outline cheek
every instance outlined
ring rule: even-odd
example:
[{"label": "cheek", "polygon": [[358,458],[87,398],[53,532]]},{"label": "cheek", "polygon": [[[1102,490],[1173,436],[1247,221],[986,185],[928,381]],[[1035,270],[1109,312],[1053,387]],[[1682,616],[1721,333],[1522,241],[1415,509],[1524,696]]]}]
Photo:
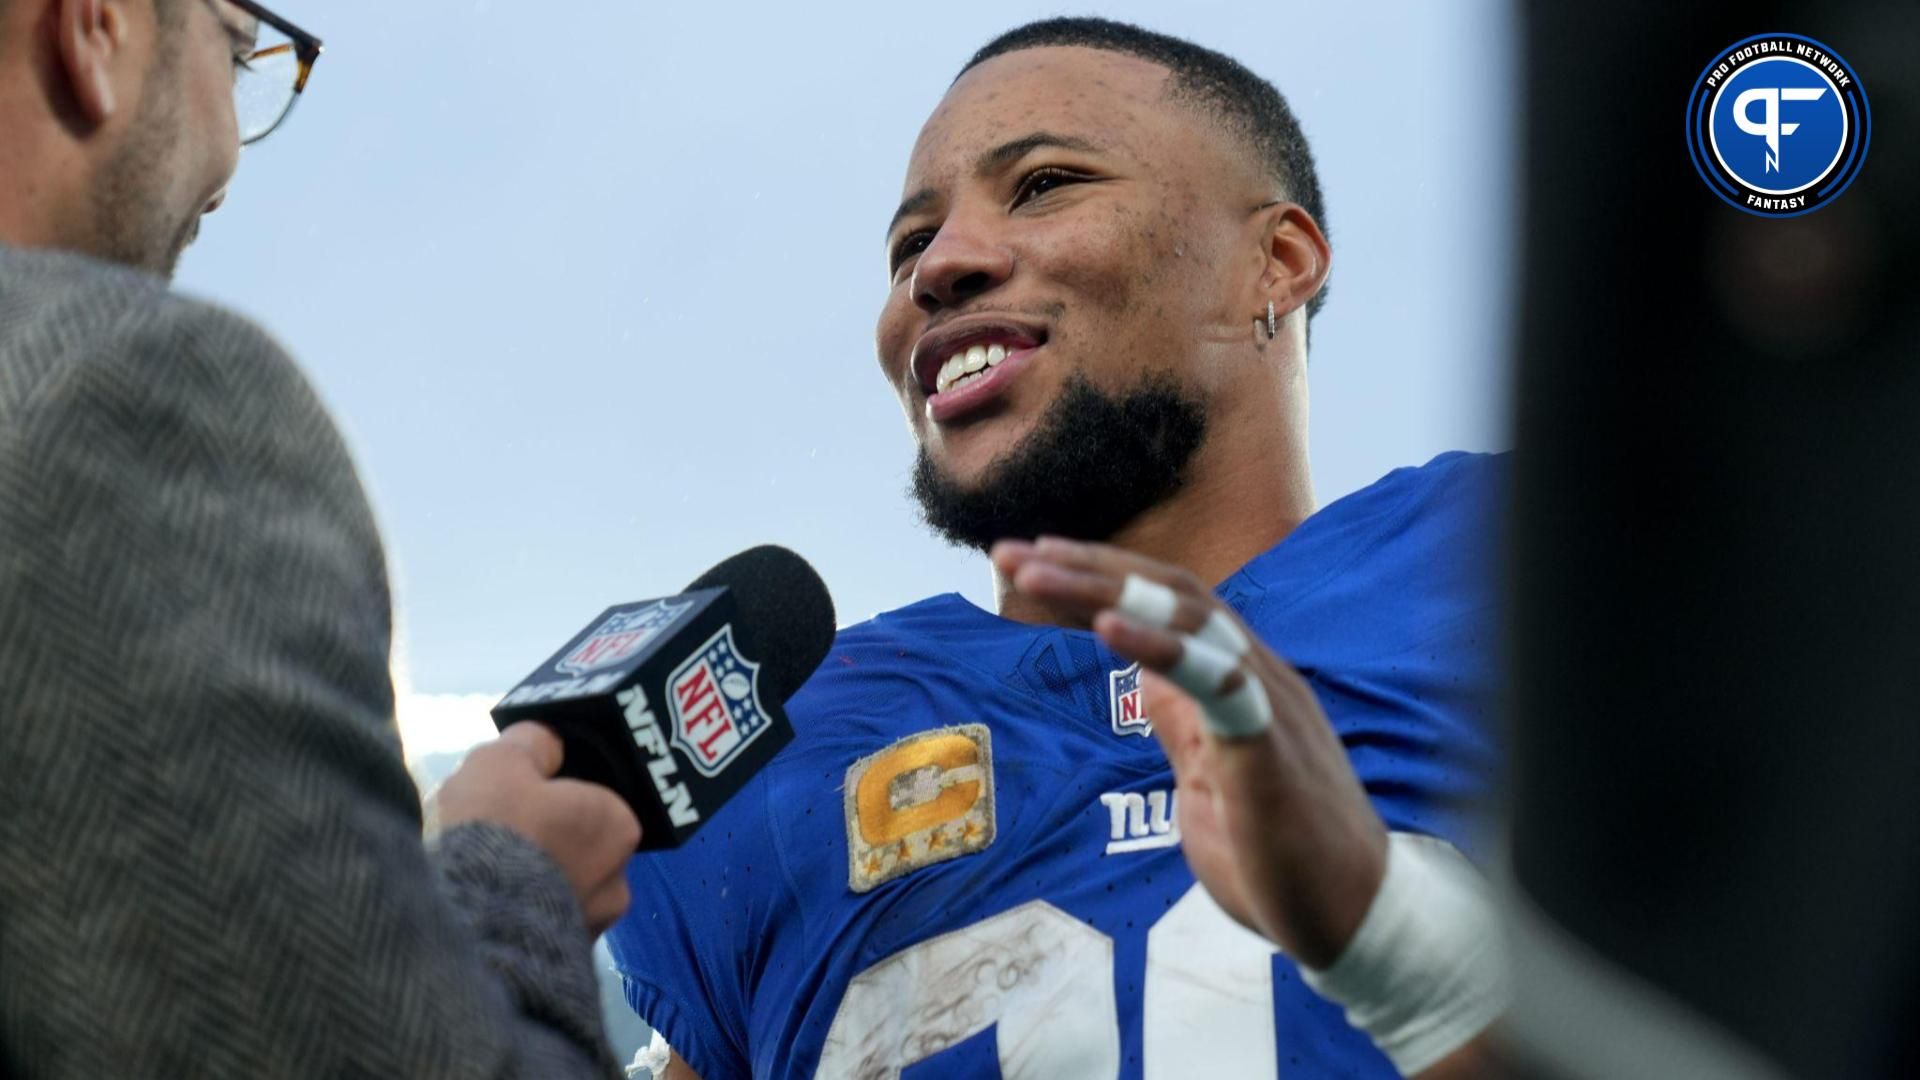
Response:
[{"label": "cheek", "polygon": [[1162,247],[1168,247],[1164,227],[1132,207],[1118,206],[1099,210],[1048,230],[1033,249],[1033,259],[1049,276],[1072,291],[1081,305],[1089,306],[1110,317],[1135,312],[1154,295],[1164,274]]},{"label": "cheek", "polygon": [[883,374],[889,383],[897,386],[902,380],[904,370],[921,321],[921,313],[918,307],[910,301],[908,285],[900,282],[891,289],[881,310],[876,330],[876,354]]},{"label": "cheek", "polygon": [[197,148],[207,174],[203,180],[213,186],[224,186],[237,167],[240,148],[231,70],[223,54],[216,62],[202,65],[193,87],[191,116],[187,122],[193,127],[191,145]]},{"label": "cheek", "polygon": [[1105,208],[1070,227],[1049,233],[1045,251],[1035,250],[1036,259],[1044,258],[1050,266],[1049,276],[1069,290],[1068,304],[1076,338],[1094,346],[1077,350],[1085,370],[1101,383],[1129,378],[1144,368],[1190,370],[1196,359],[1196,342],[1207,335],[1204,328],[1216,320],[1219,253],[1195,227],[1178,198],[1150,207],[1134,205]]}]

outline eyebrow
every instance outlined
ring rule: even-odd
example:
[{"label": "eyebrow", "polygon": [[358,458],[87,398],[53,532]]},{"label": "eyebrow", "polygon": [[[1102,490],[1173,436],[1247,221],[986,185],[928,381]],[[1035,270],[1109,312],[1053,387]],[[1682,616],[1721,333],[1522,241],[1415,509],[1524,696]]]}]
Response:
[{"label": "eyebrow", "polygon": [[1099,152],[1102,148],[1086,140],[1071,136],[1041,131],[1037,131],[1020,138],[1003,143],[982,154],[975,162],[975,174],[985,174],[1001,168],[1035,150],[1045,147],[1053,147],[1083,152]]},{"label": "eyebrow", "polygon": [[937,192],[929,187],[917,192],[902,202],[889,222],[885,234],[891,236],[901,219],[924,210],[938,198]]},{"label": "eyebrow", "polygon": [[[1103,150],[1099,145],[1077,137],[1043,131],[1038,131],[1000,144],[984,152],[974,162],[975,175],[990,174],[1038,149],[1050,147],[1097,154]],[[937,200],[938,194],[933,188],[923,188],[903,201],[887,225],[886,235],[890,236],[903,218],[922,210]]]}]

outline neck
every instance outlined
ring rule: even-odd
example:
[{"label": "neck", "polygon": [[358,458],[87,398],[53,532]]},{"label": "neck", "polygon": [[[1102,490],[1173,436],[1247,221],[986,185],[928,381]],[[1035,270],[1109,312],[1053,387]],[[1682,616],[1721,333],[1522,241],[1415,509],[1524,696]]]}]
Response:
[{"label": "neck", "polygon": [[67,194],[74,185],[61,183],[46,167],[47,157],[45,140],[35,138],[0,114],[0,130],[8,133],[0,141],[0,244],[23,248],[68,247],[64,241],[72,215]]},{"label": "neck", "polygon": [[84,248],[86,210],[81,194],[89,189],[91,178],[87,156],[76,135],[84,126],[75,106],[58,92],[58,75],[49,56],[24,56],[21,36],[39,32],[16,19],[1,28],[12,40],[0,39],[0,45],[12,50],[0,53],[0,244],[23,248]]},{"label": "neck", "polygon": [[[1224,410],[1211,419],[1208,437],[1190,464],[1188,482],[1171,497],[1145,512],[1106,541],[1114,546],[1187,570],[1210,585],[1217,585],[1292,532],[1315,509],[1306,444],[1305,388],[1303,383],[1284,396],[1275,385],[1227,398],[1250,404]],[[1060,624],[1070,621],[1051,608],[1017,592],[996,571],[995,590],[999,615],[1021,622]]]}]

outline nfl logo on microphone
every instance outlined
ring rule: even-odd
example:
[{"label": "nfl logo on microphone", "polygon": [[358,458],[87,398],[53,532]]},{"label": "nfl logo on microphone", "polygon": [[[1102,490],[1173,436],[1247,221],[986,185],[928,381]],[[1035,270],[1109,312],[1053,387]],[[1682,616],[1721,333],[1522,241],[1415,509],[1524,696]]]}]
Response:
[{"label": "nfl logo on microphone", "polygon": [[718,775],[773,723],[758,697],[757,674],[760,665],[743,657],[735,646],[730,622],[669,676],[668,701],[674,723],[671,741],[703,776],[713,777]]},{"label": "nfl logo on microphone", "polygon": [[1140,685],[1140,665],[1136,663],[1126,668],[1110,673],[1111,728],[1114,734],[1149,736],[1151,732],[1151,721],[1144,715]]},{"label": "nfl logo on microphone", "polygon": [[677,603],[661,600],[631,610],[615,612],[590,635],[554,665],[559,672],[579,676],[618,665],[635,656],[693,606],[691,602]]}]

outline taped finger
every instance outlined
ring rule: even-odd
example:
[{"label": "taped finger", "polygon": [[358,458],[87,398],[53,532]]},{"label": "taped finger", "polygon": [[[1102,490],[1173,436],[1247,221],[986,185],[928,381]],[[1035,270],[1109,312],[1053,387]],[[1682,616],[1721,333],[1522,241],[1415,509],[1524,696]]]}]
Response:
[{"label": "taped finger", "polygon": [[1203,717],[1210,732],[1219,737],[1235,739],[1252,737],[1263,732],[1273,724],[1273,713],[1262,683],[1256,678],[1249,677],[1233,691],[1210,699],[1200,698]]},{"label": "taped finger", "polygon": [[1183,635],[1181,639],[1182,649],[1179,659],[1167,674],[1169,679],[1205,704],[1219,697],[1226,678],[1239,667],[1239,658],[1192,635]]},{"label": "taped finger", "polygon": [[1224,610],[1215,607],[1210,613],[1205,623],[1195,634],[1197,638],[1232,655],[1237,659],[1243,657],[1250,651],[1251,643],[1234,618]]},{"label": "taped finger", "polygon": [[1170,627],[1178,607],[1178,597],[1171,588],[1137,574],[1127,574],[1116,608],[1123,613],[1143,624],[1158,629]]}]

